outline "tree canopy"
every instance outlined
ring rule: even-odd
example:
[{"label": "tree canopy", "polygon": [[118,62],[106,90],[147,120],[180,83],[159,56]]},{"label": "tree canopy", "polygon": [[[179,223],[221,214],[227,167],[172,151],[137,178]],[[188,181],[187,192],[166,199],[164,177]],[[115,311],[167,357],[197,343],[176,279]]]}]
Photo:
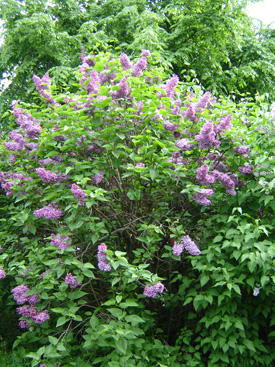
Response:
[{"label": "tree canopy", "polygon": [[34,74],[41,76],[48,71],[56,84],[60,87],[74,78],[72,71],[78,62],[82,48],[90,52],[111,51],[116,53],[125,52],[131,57],[138,55],[142,49],[148,49],[158,54],[159,63],[169,72],[177,74],[183,80],[195,80],[206,90],[210,90],[214,93],[227,95],[233,92],[238,95],[242,93],[261,94],[268,92],[273,99],[274,91],[274,38],[267,32],[256,33],[251,20],[244,10],[248,0],[175,0],[169,1],[127,0],[85,1],[75,0],[29,0],[23,1],[5,0],[0,3],[0,17],[4,23],[3,43],[0,49],[1,54],[0,71],[11,83],[7,89],[3,84],[0,100],[1,114],[10,107],[12,100],[29,100],[34,90],[31,80]]}]

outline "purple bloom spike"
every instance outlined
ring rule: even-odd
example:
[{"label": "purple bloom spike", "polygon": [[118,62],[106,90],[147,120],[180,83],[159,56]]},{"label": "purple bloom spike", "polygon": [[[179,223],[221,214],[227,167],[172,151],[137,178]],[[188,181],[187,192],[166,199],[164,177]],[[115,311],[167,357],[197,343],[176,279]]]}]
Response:
[{"label": "purple bloom spike", "polygon": [[70,273],[68,273],[65,278],[65,283],[69,285],[70,288],[74,289],[79,286],[81,285],[77,280],[75,276],[74,276]]},{"label": "purple bloom spike", "polygon": [[194,196],[193,194],[193,199],[197,201],[200,205],[207,206],[209,206],[211,203],[211,201],[206,198],[210,196],[214,193],[214,190],[212,189],[202,189],[200,193],[199,192],[195,192]]},{"label": "purple bloom spike", "polygon": [[107,250],[107,246],[103,243],[102,244],[98,246],[98,255],[97,253],[98,261],[98,268],[103,271],[110,271],[111,269],[110,263],[109,265],[107,258],[107,254],[103,251]]},{"label": "purple bloom spike", "polygon": [[204,164],[204,165],[197,169],[196,179],[200,182],[201,185],[208,185],[214,183],[215,179],[215,177],[211,175],[208,175],[209,170],[209,166],[206,164]]},{"label": "purple bloom spike", "polygon": [[34,215],[39,218],[54,219],[59,219],[64,213],[63,211],[58,208],[57,204],[53,203],[50,204],[40,209],[34,211]]},{"label": "purple bloom spike", "polygon": [[125,71],[132,68],[132,64],[129,58],[125,53],[121,53],[120,56],[120,62],[122,66],[124,71]]},{"label": "purple bloom spike", "polygon": [[159,282],[154,285],[146,285],[144,290],[143,295],[150,298],[156,298],[157,296],[157,294],[162,294],[164,290],[164,285],[160,282]]}]

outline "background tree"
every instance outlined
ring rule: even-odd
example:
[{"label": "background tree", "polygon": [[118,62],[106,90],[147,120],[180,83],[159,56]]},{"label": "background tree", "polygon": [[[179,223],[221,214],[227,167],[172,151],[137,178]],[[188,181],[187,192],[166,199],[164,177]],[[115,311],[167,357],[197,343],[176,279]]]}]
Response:
[{"label": "background tree", "polygon": [[95,52],[109,50],[119,53],[124,51],[131,57],[136,56],[144,48],[159,53],[159,62],[170,72],[175,73],[185,80],[194,79],[206,89],[218,94],[241,93],[270,93],[270,99],[274,97],[274,78],[271,78],[274,66],[274,54],[269,44],[275,41],[270,37],[268,41],[262,43],[262,36],[258,37],[249,17],[243,9],[249,1],[245,0],[175,0],[171,1],[125,0],[90,1],[54,0],[50,2],[43,0],[29,0],[22,2],[14,0],[5,0],[0,3],[0,16],[4,24],[4,34],[1,49],[0,71],[10,82],[9,88],[2,87],[0,100],[1,114],[9,108],[12,100],[29,100],[34,90],[31,80],[34,73],[41,77],[47,70],[58,87],[74,79],[72,71],[77,64],[82,49]]}]

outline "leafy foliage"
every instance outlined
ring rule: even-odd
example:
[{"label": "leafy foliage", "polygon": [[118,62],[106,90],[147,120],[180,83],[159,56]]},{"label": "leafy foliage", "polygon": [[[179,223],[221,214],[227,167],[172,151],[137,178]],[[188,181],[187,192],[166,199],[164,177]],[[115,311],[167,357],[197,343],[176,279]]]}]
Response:
[{"label": "leafy foliage", "polygon": [[38,92],[36,104],[14,104],[12,117],[19,126],[1,146],[3,170],[0,174],[1,186],[8,196],[6,206],[1,209],[1,291],[19,317],[22,332],[13,345],[24,352],[34,367],[44,363],[48,366],[121,366],[239,366],[249,361],[250,365],[270,365],[274,359],[274,253],[274,119],[261,99],[256,104],[247,101],[237,105],[226,99],[215,100],[208,92],[202,95],[198,86],[178,83],[177,75],[168,79],[147,50],[143,50],[141,58],[133,66],[125,54],[116,59],[110,54],[82,55],[82,64],[75,74],[80,83],[74,84],[75,92],[57,93],[47,74],[34,80]]}]

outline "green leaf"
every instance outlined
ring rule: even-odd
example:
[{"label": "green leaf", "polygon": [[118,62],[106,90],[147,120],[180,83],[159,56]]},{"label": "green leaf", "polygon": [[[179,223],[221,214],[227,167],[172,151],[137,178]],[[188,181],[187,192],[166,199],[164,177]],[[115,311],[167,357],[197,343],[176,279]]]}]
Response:
[{"label": "green leaf", "polygon": [[128,347],[127,341],[126,339],[120,338],[117,340],[115,340],[115,343],[116,347],[121,354],[126,355],[127,351],[127,345]]},{"label": "green leaf", "polygon": [[61,326],[67,322],[68,320],[66,317],[62,316],[60,317],[59,317],[57,321],[56,326],[57,327]]}]

